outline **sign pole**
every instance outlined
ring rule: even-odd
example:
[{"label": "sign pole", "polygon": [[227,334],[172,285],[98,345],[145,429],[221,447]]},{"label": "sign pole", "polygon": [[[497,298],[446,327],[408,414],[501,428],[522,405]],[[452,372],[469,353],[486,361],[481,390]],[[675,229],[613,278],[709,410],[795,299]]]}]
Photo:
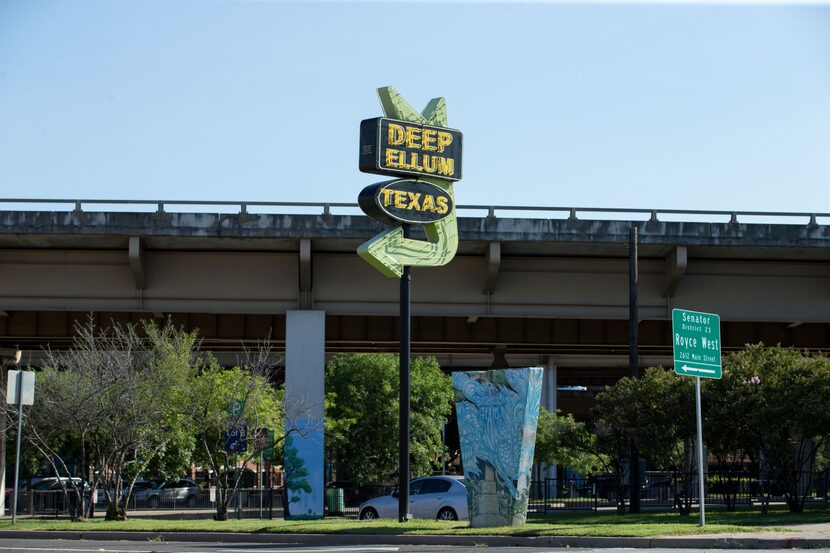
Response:
[{"label": "sign pole", "polygon": [[[398,507],[399,522],[406,522],[412,518],[408,511],[409,499],[409,479],[410,465],[409,461],[410,419],[410,371],[411,331],[410,323],[411,291],[411,270],[410,266],[404,266],[402,276],[400,280],[400,369],[399,416],[399,462]],[[404,223],[402,227],[404,238],[409,238],[410,230],[408,224]]]},{"label": "sign pole", "polygon": [[704,480],[703,457],[702,417],[701,398],[701,381],[699,375],[695,379],[696,413],[697,435],[698,470],[699,482],[700,514],[700,526],[705,526],[705,493]]},{"label": "sign pole", "polygon": [[672,312],[672,334],[674,365],[675,372],[680,375],[695,377],[695,399],[696,409],[697,453],[700,515],[700,527],[705,526],[705,491],[701,393],[701,378],[720,379],[722,375],[720,320],[719,314],[699,312],[675,308]]},{"label": "sign pole", "polygon": [[[359,168],[362,172],[393,176],[396,180],[373,184],[363,189],[357,198],[361,211],[376,220],[392,226],[358,247],[357,254],[386,276],[400,279],[399,469],[398,490],[398,518],[401,523],[413,518],[409,511],[411,322],[410,318],[411,266],[434,267],[446,265],[454,258],[458,245],[458,231],[452,187],[454,182],[461,179],[463,135],[460,131],[448,128],[445,98],[433,98],[420,114],[391,85],[377,90],[386,117],[368,119],[361,122]],[[426,239],[411,239],[410,224],[422,225]]]},{"label": "sign pole", "polygon": [[16,454],[15,463],[14,490],[12,518],[12,525],[16,524],[18,496],[19,465],[21,445],[22,423],[23,387],[23,371],[19,371],[16,376],[17,410],[18,408],[18,426],[16,440]]}]

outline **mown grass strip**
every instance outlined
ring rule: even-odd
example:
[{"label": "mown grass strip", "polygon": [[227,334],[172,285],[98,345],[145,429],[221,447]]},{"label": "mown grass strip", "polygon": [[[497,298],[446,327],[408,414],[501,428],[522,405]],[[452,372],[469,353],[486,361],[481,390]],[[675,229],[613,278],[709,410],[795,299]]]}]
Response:
[{"label": "mown grass strip", "polygon": [[527,524],[521,527],[471,528],[467,522],[450,523],[437,521],[415,520],[403,525],[391,520],[379,520],[367,522],[346,518],[329,518],[322,520],[297,521],[248,519],[219,522],[211,520],[167,520],[155,518],[132,518],[126,521],[108,521],[98,518],[83,522],[49,519],[20,519],[15,527],[9,519],[0,520],[0,529],[39,530],[181,532],[185,531],[320,534],[431,535],[481,535],[627,537],[642,537],[770,531],[792,529],[800,524],[830,522],[830,507],[821,506],[811,508],[801,514],[791,514],[783,510],[773,510],[762,516],[755,510],[743,510],[731,513],[724,511],[707,511],[707,526],[700,528],[696,512],[685,518],[673,513],[650,513],[618,515],[611,513],[529,515]]}]

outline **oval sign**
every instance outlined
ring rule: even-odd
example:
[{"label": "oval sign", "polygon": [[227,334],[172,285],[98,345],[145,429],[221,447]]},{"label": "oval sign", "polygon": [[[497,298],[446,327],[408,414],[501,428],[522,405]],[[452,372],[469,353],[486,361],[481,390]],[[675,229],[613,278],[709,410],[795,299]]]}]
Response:
[{"label": "oval sign", "polygon": [[359,194],[359,205],[364,212],[371,217],[383,223],[392,224],[399,222],[417,224],[433,223],[441,220],[453,212],[454,206],[451,195],[441,187],[427,182],[411,179],[403,179],[378,183],[367,187]]}]

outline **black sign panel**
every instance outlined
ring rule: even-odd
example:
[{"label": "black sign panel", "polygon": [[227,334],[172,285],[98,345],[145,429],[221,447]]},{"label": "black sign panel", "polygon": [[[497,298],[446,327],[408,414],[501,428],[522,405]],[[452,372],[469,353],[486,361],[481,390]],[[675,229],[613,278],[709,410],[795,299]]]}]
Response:
[{"label": "black sign panel", "polygon": [[399,222],[420,224],[437,222],[453,212],[453,201],[449,193],[441,187],[427,182],[407,179],[381,182],[371,185],[363,189],[358,198],[361,209],[369,216],[381,222],[388,224],[395,224]]},{"label": "black sign panel", "polygon": [[391,175],[415,175],[430,176],[454,181],[462,179],[462,133],[457,130],[385,118],[375,118],[362,121],[360,129],[360,148],[359,167],[362,172]]}]

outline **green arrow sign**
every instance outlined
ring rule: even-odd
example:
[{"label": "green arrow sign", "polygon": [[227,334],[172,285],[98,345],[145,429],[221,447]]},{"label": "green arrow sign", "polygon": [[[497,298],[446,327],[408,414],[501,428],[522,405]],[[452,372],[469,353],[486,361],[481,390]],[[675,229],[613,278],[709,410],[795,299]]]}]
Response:
[{"label": "green arrow sign", "polygon": [[672,309],[672,336],[675,370],[676,374],[719,379],[722,374],[721,356],[720,317],[715,314],[698,312],[679,309]]},{"label": "green arrow sign", "polygon": [[[401,278],[404,266],[440,266],[449,263],[455,255],[458,245],[458,234],[455,210],[453,208],[448,215],[437,222],[423,224],[426,240],[404,238],[402,227],[392,227],[382,232],[360,246],[357,251],[359,255],[386,276],[392,278]],[[392,86],[377,89],[385,115],[392,119],[437,127],[447,127],[447,110],[444,98],[436,98],[430,101],[420,114]],[[445,191],[454,206],[452,181],[435,177],[420,176],[419,180],[433,185]],[[432,143],[421,137],[421,144],[425,146]]]}]

